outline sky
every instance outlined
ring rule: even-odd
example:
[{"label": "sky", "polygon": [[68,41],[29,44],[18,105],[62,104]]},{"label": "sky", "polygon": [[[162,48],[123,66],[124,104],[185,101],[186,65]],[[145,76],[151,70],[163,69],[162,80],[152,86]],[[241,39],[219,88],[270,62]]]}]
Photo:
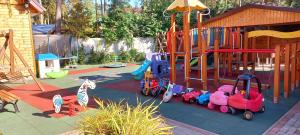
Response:
[{"label": "sky", "polygon": [[134,7],[138,5],[139,1],[140,0],[130,0],[130,4]]},{"label": "sky", "polygon": [[[133,7],[138,6],[139,6],[139,1],[141,0],[130,0],[130,2],[129,2]],[[98,0],[96,1],[100,3],[100,0]]]}]

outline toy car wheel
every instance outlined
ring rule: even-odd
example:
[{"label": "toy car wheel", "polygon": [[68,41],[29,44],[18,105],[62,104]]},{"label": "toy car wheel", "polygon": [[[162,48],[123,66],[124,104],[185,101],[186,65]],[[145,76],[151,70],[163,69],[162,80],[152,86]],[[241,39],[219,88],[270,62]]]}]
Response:
[{"label": "toy car wheel", "polygon": [[229,107],[230,112],[233,116],[234,115],[236,114],[236,110],[232,107]]},{"label": "toy car wheel", "polygon": [[2,100],[0,100],[0,110],[1,112],[4,108],[4,104]]},{"label": "toy car wheel", "polygon": [[195,101],[191,98],[190,97],[189,102],[190,104],[194,102]]},{"label": "toy car wheel", "polygon": [[146,89],[142,89],[141,92],[142,95],[147,96],[146,93]]},{"label": "toy car wheel", "polygon": [[210,109],[214,109],[215,107],[215,105],[210,102],[208,104],[208,108]]},{"label": "toy car wheel", "polygon": [[265,111],[265,106],[263,105],[259,111],[259,113],[264,113]]},{"label": "toy car wheel", "polygon": [[223,113],[227,113],[229,110],[228,106],[226,106],[222,105],[221,107],[220,105],[220,111]]},{"label": "toy car wheel", "polygon": [[158,89],[156,87],[154,90],[153,88],[150,92],[151,96],[152,96],[156,97],[158,94]]},{"label": "toy car wheel", "polygon": [[243,118],[247,120],[252,120],[254,116],[252,112],[248,111],[245,111],[243,115]]},{"label": "toy car wheel", "polygon": [[196,103],[199,105],[201,105],[200,101],[197,99],[196,98]]}]

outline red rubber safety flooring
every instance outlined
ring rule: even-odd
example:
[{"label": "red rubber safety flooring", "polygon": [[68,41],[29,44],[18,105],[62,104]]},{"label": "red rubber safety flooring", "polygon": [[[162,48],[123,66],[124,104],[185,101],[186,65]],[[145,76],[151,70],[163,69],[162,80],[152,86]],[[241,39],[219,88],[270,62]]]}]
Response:
[{"label": "red rubber safety flooring", "polygon": [[[69,71],[69,75],[83,74],[86,73],[98,71],[104,70],[108,70],[112,68],[106,68],[94,67],[96,68],[92,68],[77,70],[73,70]],[[136,64],[129,64],[131,63],[127,64],[127,66],[136,66]]]},{"label": "red rubber safety flooring", "polygon": [[[47,116],[55,117],[56,118],[60,118],[66,116],[68,116],[68,110],[67,106],[61,108],[61,112],[59,113],[55,113],[54,111],[52,99],[54,95],[59,94],[63,97],[65,96],[76,95],[76,92],[70,91],[71,90],[62,89],[58,87],[51,85],[43,83],[42,85],[44,86],[45,90],[43,93],[36,84],[27,84],[15,87],[8,91],[20,97],[22,101],[23,101],[29,104],[38,109],[42,112],[40,115]],[[74,106],[80,108],[78,104]],[[94,104],[91,99],[91,104]],[[22,107],[19,107],[21,112]]]}]

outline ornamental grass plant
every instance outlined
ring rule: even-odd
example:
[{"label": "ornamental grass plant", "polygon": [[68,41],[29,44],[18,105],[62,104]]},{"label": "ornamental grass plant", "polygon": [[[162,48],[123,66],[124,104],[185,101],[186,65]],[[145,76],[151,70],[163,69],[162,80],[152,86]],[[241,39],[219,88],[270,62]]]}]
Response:
[{"label": "ornamental grass plant", "polygon": [[146,102],[142,103],[138,101],[137,106],[130,106],[129,104],[122,101],[118,103],[113,102],[109,101],[106,103],[96,98],[95,100],[99,107],[95,113],[86,116],[81,119],[79,123],[79,128],[82,133],[90,135],[92,134],[95,135],[169,135],[173,134],[173,127],[167,125],[165,119],[160,116],[161,115],[156,115],[158,109],[158,105],[155,105],[153,102],[146,106]]}]

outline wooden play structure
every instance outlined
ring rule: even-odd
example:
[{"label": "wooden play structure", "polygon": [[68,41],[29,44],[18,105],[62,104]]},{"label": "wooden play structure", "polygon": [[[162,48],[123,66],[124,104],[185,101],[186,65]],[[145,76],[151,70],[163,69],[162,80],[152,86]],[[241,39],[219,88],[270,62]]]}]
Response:
[{"label": "wooden play structure", "polygon": [[[184,63],[185,69],[185,79],[187,87],[191,86],[190,85],[190,64],[188,63],[191,59],[190,57],[194,55],[195,56],[201,57],[201,51],[206,48],[202,48],[202,50],[200,45],[202,41],[200,40],[202,36],[201,37],[201,33],[202,23],[201,25],[202,20],[202,16],[200,12],[197,13],[198,25],[198,45],[197,49],[193,52],[191,52],[191,45],[190,47],[191,41],[189,40],[190,22],[190,14],[192,10],[203,10],[208,8],[198,0],[189,0],[185,1],[181,0],[175,0],[167,9],[167,11],[173,11],[182,12],[183,14],[183,41],[184,51],[182,52],[176,52],[176,47],[177,49],[176,42],[176,33],[175,35],[176,29],[176,24],[175,20],[176,16],[176,13],[171,16],[171,26],[170,31],[171,37],[170,58],[171,58],[170,62],[171,72],[171,79],[170,77],[171,82],[176,82],[176,57],[179,56],[184,56],[185,58],[185,65]],[[204,58],[203,56],[203,60],[206,60],[205,56]],[[198,62],[199,64],[200,62],[200,58]]]},{"label": "wooden play structure", "polygon": [[[197,26],[198,32],[197,39],[198,43],[197,50],[191,48],[191,40],[189,18],[190,12],[194,9],[195,5],[188,5],[184,4],[179,8],[171,8],[176,1],[166,10],[174,10],[179,12],[183,12],[183,38],[184,52],[177,52],[175,22],[176,13],[171,16],[171,44],[170,51],[171,81],[176,82],[176,66],[175,58],[178,56],[184,56],[185,66],[185,76],[186,86],[190,87],[190,80],[196,80],[201,81],[203,89],[207,90],[208,80],[214,80],[215,87],[222,83],[231,84],[235,82],[231,79],[235,76],[244,72],[251,72],[255,74],[260,70],[267,76],[264,80],[272,79],[271,83],[267,83],[262,85],[265,90],[273,86],[273,102],[278,104],[280,95],[280,66],[284,64],[284,97],[288,98],[289,92],[299,86],[300,80],[300,60],[299,56],[300,44],[300,10],[291,8],[269,6],[265,5],[247,5],[234,9],[210,19],[202,23],[202,17],[201,13],[197,12]],[[201,63],[197,78],[191,78],[190,72],[191,72],[189,63],[191,56],[199,58],[197,63]],[[214,53],[214,64],[212,69],[214,72],[213,78],[208,79],[207,53]],[[268,67],[269,71],[264,71],[264,67]],[[251,85],[255,88],[255,83]],[[205,5],[202,9],[206,9]]]},{"label": "wooden play structure", "polygon": [[[2,65],[5,65],[6,61],[8,62],[9,66],[6,66],[7,67],[9,67],[8,73],[6,75],[8,79],[13,78],[23,78],[22,74],[22,70],[27,70],[30,75],[37,84],[42,91],[44,91],[44,89],[40,82],[37,80],[34,73],[21,53],[17,48],[14,43],[13,37],[13,30],[10,29],[8,33],[2,32],[0,35],[0,37],[5,37],[6,39],[5,43],[0,49],[0,59],[1,63],[0,66],[5,67],[5,66]],[[24,66],[18,69],[17,68],[16,62],[15,55],[17,56]],[[6,54],[6,50],[9,49],[9,55]],[[5,71],[2,69],[0,72],[4,73]],[[7,80],[10,81],[12,80]]]}]

